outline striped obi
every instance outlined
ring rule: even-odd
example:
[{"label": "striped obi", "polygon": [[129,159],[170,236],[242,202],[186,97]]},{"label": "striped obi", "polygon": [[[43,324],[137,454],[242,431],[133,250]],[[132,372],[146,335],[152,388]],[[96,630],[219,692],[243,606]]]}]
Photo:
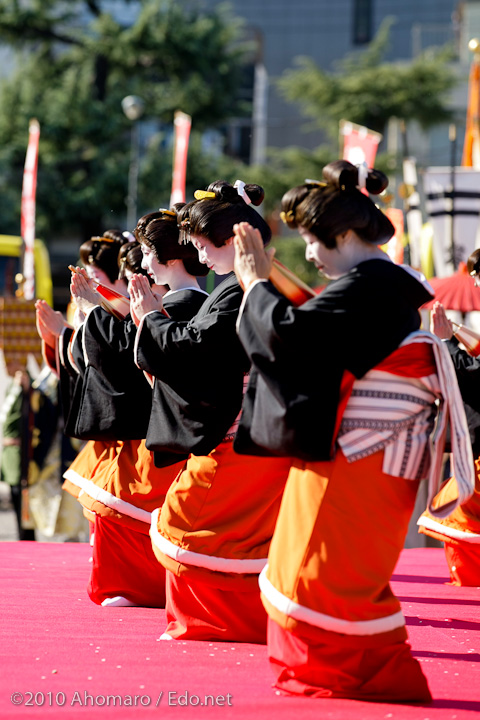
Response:
[{"label": "striped obi", "polygon": [[438,378],[435,374],[420,379],[397,376],[387,372],[373,369],[362,378],[355,381],[348,403],[344,412],[337,441],[348,461],[353,462],[383,449],[384,453],[383,471],[387,474],[408,479],[418,480],[427,477],[430,464],[428,441],[433,429],[437,412],[436,401],[441,398],[441,393]]},{"label": "striped obi", "polygon": [[[433,349],[434,364],[428,374],[419,377],[407,362],[398,375],[387,360],[355,381],[342,417],[337,442],[348,461],[353,462],[380,450],[384,451],[383,473],[416,481],[429,476],[428,510],[437,517],[444,517],[451,513],[456,505],[464,502],[473,492],[475,478],[471,445],[463,405],[452,362],[446,347],[436,336],[424,331],[417,331],[406,338],[399,348],[406,348],[413,343],[425,343]],[[447,423],[450,424],[454,474],[458,485],[458,498],[439,507],[433,504],[443,478],[441,473]]]}]

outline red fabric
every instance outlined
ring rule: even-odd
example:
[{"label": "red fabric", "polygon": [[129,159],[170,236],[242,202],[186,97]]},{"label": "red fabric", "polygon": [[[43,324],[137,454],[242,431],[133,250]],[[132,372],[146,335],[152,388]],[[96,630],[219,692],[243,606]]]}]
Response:
[{"label": "red fabric", "polygon": [[139,606],[148,607],[165,607],[165,570],[157,561],[153,552],[150,539],[147,535],[118,524],[108,519],[96,515],[95,522],[92,569],[88,590],[88,594],[93,602],[100,604],[107,598],[122,596]]},{"label": "red fabric", "polygon": [[427,376],[436,372],[436,366],[432,346],[423,342],[421,343],[411,343],[396,350],[375,367],[376,370],[387,372],[404,377],[409,377],[418,378]]},{"label": "red fabric", "polygon": [[472,277],[469,275],[463,262],[457,272],[445,277],[433,277],[428,281],[435,293],[434,299],[423,305],[419,310],[431,310],[435,302],[441,302],[446,309],[457,310],[462,313],[466,313],[480,310],[480,295]]},{"label": "red fabric", "polygon": [[450,573],[451,579],[453,584],[459,586],[467,586],[480,588],[480,545],[464,543],[458,544],[452,544],[446,541],[445,546],[445,554]]},{"label": "red fabric", "polygon": [[356,649],[352,646],[346,654],[344,647],[339,647],[335,633],[325,633],[323,642],[313,643],[310,637],[306,640],[285,630],[269,618],[268,627],[268,646],[271,665],[277,677],[275,687],[284,692],[316,698],[344,698],[392,702],[430,702],[431,696],[427,682],[418,662],[412,657],[409,645],[404,641],[367,649]]},{"label": "red fabric", "polygon": [[177,640],[218,640],[266,644],[267,616],[260,599],[260,591],[248,592],[228,591],[197,581],[190,583],[186,576],[177,576],[166,570],[166,603],[167,633]]}]

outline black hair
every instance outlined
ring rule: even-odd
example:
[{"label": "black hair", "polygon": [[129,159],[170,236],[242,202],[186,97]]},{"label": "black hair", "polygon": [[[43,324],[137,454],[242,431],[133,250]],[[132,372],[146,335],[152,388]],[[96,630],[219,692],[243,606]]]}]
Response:
[{"label": "black hair", "polygon": [[84,266],[92,265],[105,272],[110,282],[114,283],[118,278],[118,256],[120,249],[127,241],[120,230],[107,230],[100,236],[95,236],[81,245],[79,252],[80,260]]},{"label": "black hair", "polygon": [[467,263],[467,270],[470,275],[476,275],[480,273],[480,249],[477,249],[472,252],[468,258]]},{"label": "black hair", "polygon": [[128,279],[126,273],[128,270],[132,273],[145,275],[151,284],[153,283],[153,279],[149,276],[147,271],[143,269],[141,263],[142,263],[143,255],[140,243],[136,240],[125,243],[120,249],[118,256],[118,266],[119,270],[118,275],[118,279],[124,279],[127,283]]},{"label": "black hair", "polygon": [[178,204],[171,210],[160,210],[146,215],[139,219],[135,231],[135,235],[139,243],[145,245],[151,249],[159,263],[166,264],[169,260],[178,259],[182,260],[186,271],[193,276],[204,276],[208,274],[209,268],[199,261],[197,252],[193,246],[180,244],[177,214],[176,210],[184,204]]},{"label": "black hair", "polygon": [[188,242],[192,234],[207,238],[216,247],[222,247],[233,234],[234,225],[241,222],[247,222],[260,231],[264,244],[269,242],[272,234],[269,226],[259,213],[252,206],[260,205],[264,197],[264,191],[261,186],[253,184],[246,184],[244,190],[251,203],[246,202],[234,186],[225,181],[216,181],[208,186],[207,192],[214,193],[215,197],[207,197],[200,199],[196,199],[183,207],[178,214],[182,242]]},{"label": "black hair", "polygon": [[[363,241],[379,245],[387,242],[395,233],[394,227],[386,215],[359,189],[359,169],[346,160],[338,160],[327,165],[322,171],[325,182],[307,181],[302,185],[291,189],[285,193],[282,199],[282,217],[288,226],[293,228],[304,227],[319,239],[329,249],[336,248],[336,236],[351,228]],[[388,178],[379,170],[368,170],[365,179],[365,189],[372,194],[380,194],[388,185]]]}]

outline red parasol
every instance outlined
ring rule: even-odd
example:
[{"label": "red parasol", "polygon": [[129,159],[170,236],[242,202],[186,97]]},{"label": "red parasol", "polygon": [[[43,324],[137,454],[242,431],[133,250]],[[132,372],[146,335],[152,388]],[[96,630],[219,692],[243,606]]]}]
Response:
[{"label": "red parasol", "polygon": [[465,313],[476,311],[480,311],[480,288],[476,288],[473,278],[469,275],[465,263],[460,263],[459,270],[455,273],[447,277],[428,279],[435,293],[434,299],[423,305],[421,309],[431,310],[436,301],[440,302],[448,310],[455,310]]}]

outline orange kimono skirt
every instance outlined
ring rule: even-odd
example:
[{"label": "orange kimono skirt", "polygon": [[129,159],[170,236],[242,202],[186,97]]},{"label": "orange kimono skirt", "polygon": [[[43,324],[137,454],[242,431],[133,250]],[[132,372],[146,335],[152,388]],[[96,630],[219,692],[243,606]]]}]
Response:
[{"label": "orange kimono skirt", "polygon": [[131,604],[149,607],[165,607],[165,571],[156,560],[149,537],[149,533],[152,510],[162,505],[169,486],[183,467],[184,462],[163,468],[156,468],[153,462],[153,455],[145,446],[145,440],[117,441],[114,454],[106,455],[87,475],[88,467],[79,463],[65,473],[69,482],[78,489],[78,498],[83,506],[86,516],[94,518],[94,537],[91,576],[87,591],[93,602],[100,604],[119,596],[126,599]]},{"label": "orange kimono skirt", "polygon": [[332,462],[294,462],[289,475],[269,556],[268,565],[260,577],[262,599],[269,616],[268,645],[271,664],[276,676],[275,686],[283,692],[318,697],[335,697],[392,702],[429,702],[431,698],[427,683],[418,662],[412,657],[399,601],[393,594],[389,581],[404,543],[419,482],[385,475],[382,470],[383,450],[350,464],[339,449]]},{"label": "orange kimono skirt", "polygon": [[154,551],[160,563],[167,569],[166,592],[166,611],[168,624],[164,635],[165,639],[223,640],[266,643],[267,617],[260,600],[257,576],[265,564],[291,460],[283,458],[264,458],[236,455],[231,442],[225,441],[207,456],[190,456],[185,467],[168,491],[162,508],[152,514],[151,538]]},{"label": "orange kimono skirt", "polygon": [[[476,458],[475,463],[476,476],[474,493],[471,498],[465,503],[457,507],[447,518],[441,519],[433,518],[426,510],[417,522],[420,533],[439,539],[445,543],[445,553],[452,584],[459,586],[469,586],[480,587],[480,458]],[[455,477],[451,477],[443,486],[439,493],[439,501],[446,502],[458,497]]]}]

